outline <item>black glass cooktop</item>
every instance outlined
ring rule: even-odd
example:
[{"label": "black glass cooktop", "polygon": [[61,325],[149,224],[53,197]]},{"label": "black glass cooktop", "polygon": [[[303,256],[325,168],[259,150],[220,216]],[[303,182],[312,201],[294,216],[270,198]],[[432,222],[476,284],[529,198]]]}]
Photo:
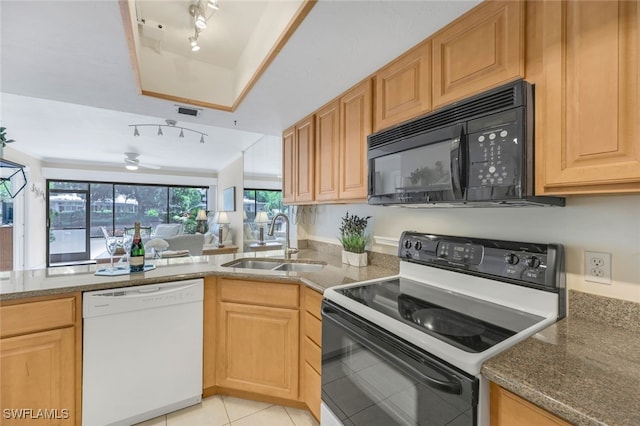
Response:
[{"label": "black glass cooktop", "polygon": [[543,320],[542,317],[493,303],[456,293],[404,278],[397,278],[354,287],[335,290],[347,297],[452,345],[464,351],[476,353],[483,351]]}]

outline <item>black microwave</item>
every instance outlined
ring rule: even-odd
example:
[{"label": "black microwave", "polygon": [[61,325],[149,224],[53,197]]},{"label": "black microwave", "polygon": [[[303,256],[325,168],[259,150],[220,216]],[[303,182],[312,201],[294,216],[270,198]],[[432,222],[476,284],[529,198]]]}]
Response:
[{"label": "black microwave", "polygon": [[399,205],[418,207],[559,206],[564,206],[565,198],[534,195],[534,108],[533,85],[523,80],[519,80],[456,103],[431,113],[368,136],[368,160],[369,170],[368,203],[376,205]]}]

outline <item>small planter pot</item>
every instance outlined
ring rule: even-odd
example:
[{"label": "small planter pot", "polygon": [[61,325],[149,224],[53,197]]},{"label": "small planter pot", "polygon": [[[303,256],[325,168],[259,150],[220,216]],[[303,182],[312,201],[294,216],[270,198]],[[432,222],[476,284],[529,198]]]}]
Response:
[{"label": "small planter pot", "polygon": [[367,253],[357,253],[349,252],[342,250],[342,262],[349,265],[359,267],[363,267],[367,266]]}]

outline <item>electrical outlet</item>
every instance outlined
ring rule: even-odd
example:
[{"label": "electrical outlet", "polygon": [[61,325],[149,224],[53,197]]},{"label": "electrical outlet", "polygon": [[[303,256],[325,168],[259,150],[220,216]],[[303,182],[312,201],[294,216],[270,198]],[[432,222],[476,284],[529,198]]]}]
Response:
[{"label": "electrical outlet", "polygon": [[611,284],[611,254],[609,253],[584,251],[585,269],[585,280],[587,281],[605,284]]}]

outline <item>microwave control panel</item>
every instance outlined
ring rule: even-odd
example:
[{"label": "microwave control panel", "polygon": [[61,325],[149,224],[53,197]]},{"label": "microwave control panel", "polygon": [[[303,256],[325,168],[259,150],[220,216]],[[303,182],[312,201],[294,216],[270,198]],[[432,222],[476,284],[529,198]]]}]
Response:
[{"label": "microwave control panel", "polygon": [[510,123],[501,126],[473,133],[468,134],[469,158],[469,188],[517,187],[521,185],[522,142],[519,132],[519,126],[515,123]]}]

